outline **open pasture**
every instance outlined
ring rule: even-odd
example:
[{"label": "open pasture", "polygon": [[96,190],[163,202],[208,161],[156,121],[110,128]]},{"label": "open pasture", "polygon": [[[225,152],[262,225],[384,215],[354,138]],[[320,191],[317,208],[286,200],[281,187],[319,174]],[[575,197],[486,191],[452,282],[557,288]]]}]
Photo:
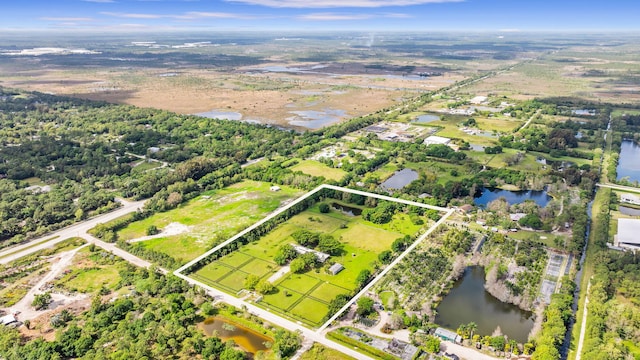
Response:
[{"label": "open pasture", "polygon": [[189,228],[184,233],[164,236],[162,233],[157,237],[139,242],[147,248],[167,254],[182,262],[188,261],[207,251],[216,243],[227,238],[261,218],[298,194],[299,191],[282,185],[279,191],[271,191],[269,183],[250,181],[244,181],[223,189],[207,192],[169,211],[155,214],[149,218],[135,222],[118,232],[119,239],[131,240],[146,236],[146,229],[153,225],[161,230],[171,223],[178,223]]}]

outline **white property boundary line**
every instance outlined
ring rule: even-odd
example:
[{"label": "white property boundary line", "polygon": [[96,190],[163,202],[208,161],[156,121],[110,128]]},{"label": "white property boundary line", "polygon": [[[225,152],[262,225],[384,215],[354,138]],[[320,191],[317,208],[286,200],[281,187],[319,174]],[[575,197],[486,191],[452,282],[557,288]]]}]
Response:
[{"label": "white property boundary line", "polygon": [[[249,227],[176,270],[174,274],[179,277],[184,279],[188,278],[190,282],[196,283],[203,288],[212,289],[211,287],[181,273],[188,269],[210,255],[218,251],[228,245],[296,205],[314,195],[324,189],[329,189],[369,197],[380,199],[413,206],[435,210],[447,213],[415,241],[401,254],[390,264],[386,267],[345,305],[337,312],[317,330],[318,334],[322,332],[360,297],[365,293],[411,252],[428,236],[450,216],[456,210],[416,202],[357,190],[325,184],[322,184],[299,198],[274,212],[270,215]],[[230,294],[226,296],[230,296],[246,305],[253,305]],[[282,319],[287,320],[272,312],[269,312]]]}]

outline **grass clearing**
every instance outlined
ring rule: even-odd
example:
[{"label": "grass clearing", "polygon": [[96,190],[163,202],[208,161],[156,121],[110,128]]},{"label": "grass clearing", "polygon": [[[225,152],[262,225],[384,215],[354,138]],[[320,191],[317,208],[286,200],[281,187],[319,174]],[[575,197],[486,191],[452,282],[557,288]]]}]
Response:
[{"label": "grass clearing", "polygon": [[112,290],[116,288],[120,280],[119,271],[126,266],[126,261],[112,255],[103,250],[97,249],[92,253],[89,247],[85,247],[77,252],[73,259],[73,263],[61,278],[55,282],[55,286],[62,289],[73,292],[88,293],[93,293],[99,290],[103,287]]},{"label": "grass clearing", "polygon": [[335,168],[330,167],[326,165],[315,160],[301,160],[298,164],[290,168],[293,171],[300,171],[306,174],[314,176],[322,176],[329,180],[341,180],[347,173],[343,170]]},{"label": "grass clearing", "polygon": [[118,232],[119,239],[130,240],[145,236],[147,227],[154,225],[161,229],[172,223],[176,222],[190,227],[189,232],[176,235],[147,240],[139,243],[147,248],[164,253],[183,263],[195,258],[226,238],[264,217],[268,213],[276,209],[285,201],[299,195],[299,191],[283,185],[280,191],[270,191],[270,184],[256,181],[244,181],[219,190],[207,192],[172,210],[154,215],[146,219],[131,224]]},{"label": "grass clearing", "polygon": [[300,357],[300,360],[355,360],[355,359],[336,350],[329,348],[323,346],[315,342],[312,347]]},{"label": "grass clearing", "polygon": [[290,310],[291,314],[309,321],[309,322],[318,324],[321,323],[325,315],[328,311],[328,306],[325,304],[313,299],[309,298],[304,298],[294,307]]}]

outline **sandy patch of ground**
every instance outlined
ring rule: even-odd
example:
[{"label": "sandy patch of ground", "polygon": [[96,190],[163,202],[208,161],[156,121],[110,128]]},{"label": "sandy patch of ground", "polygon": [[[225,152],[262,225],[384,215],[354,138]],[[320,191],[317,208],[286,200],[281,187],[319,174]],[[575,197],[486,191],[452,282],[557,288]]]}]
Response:
[{"label": "sandy patch of ground", "polygon": [[18,313],[17,317],[19,321],[31,320],[41,315],[49,312],[55,309],[72,304],[74,302],[85,299],[87,295],[70,295],[54,292],[51,293],[52,301],[48,308],[43,310],[35,310],[31,305],[36,295],[44,293],[50,289],[50,283],[64,271],[71,263],[74,256],[79,250],[88,245],[84,245],[76,249],[58,254],[52,260],[52,266],[48,273],[43,276],[27,293],[20,301],[9,308],[5,310],[9,313]]},{"label": "sandy patch of ground", "polygon": [[144,241],[156,238],[172,236],[190,232],[192,227],[176,222],[172,222],[163,228],[161,232],[155,235],[151,235],[142,237],[128,241],[131,243],[137,242]]}]

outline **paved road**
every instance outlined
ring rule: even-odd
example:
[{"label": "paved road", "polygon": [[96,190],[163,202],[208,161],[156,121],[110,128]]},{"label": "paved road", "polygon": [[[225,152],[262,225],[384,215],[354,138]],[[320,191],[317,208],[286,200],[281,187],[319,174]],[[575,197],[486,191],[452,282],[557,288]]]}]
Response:
[{"label": "paved road", "polygon": [[124,206],[108,213],[100,215],[84,221],[34,239],[26,243],[6,249],[0,252],[0,264],[5,264],[38,251],[52,246],[67,239],[74,237],[84,237],[88,230],[94,227],[98,224],[107,222],[142,208],[144,201],[131,202],[119,200]]},{"label": "paved road", "polygon": [[451,354],[455,354],[462,360],[491,360],[502,359],[504,358],[491,356],[481,352],[475,350],[475,349],[452,343],[444,340],[441,344],[441,351]]},{"label": "paved road", "polygon": [[599,183],[595,186],[606,188],[610,188],[616,190],[626,191],[631,192],[640,193],[640,188],[633,187],[620,185],[612,184],[603,184]]},{"label": "paved road", "polygon": [[267,321],[290,331],[297,331],[305,337],[305,341],[312,341],[317,342],[327,347],[332,348],[357,359],[372,359],[350,348],[334,342],[326,338],[324,333],[317,332],[307,328],[301,324],[285,319],[277,315],[243,300],[229,295],[223,292],[188,277],[177,271],[174,274],[191,284],[195,285],[207,290],[209,296],[217,300],[231,305],[237,308],[245,308],[251,313]]}]

